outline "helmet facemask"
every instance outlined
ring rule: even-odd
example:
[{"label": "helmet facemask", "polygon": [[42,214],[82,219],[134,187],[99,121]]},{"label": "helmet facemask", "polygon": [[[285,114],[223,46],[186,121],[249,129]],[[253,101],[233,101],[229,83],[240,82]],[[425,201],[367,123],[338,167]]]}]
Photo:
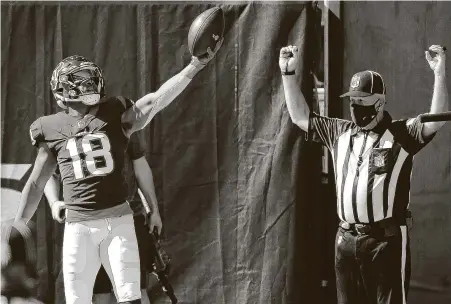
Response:
[{"label": "helmet facemask", "polygon": [[52,91],[59,106],[63,108],[67,108],[67,103],[74,102],[80,102],[86,105],[91,106],[98,104],[104,95],[104,80],[100,68],[95,64],[80,56],[73,56],[63,60],[57,67],[53,73],[51,83]]}]

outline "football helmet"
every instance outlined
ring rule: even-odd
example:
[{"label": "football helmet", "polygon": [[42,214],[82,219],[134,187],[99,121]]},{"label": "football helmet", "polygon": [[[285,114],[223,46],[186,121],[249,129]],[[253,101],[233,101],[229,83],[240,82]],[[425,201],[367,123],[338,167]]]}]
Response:
[{"label": "football helmet", "polygon": [[71,102],[82,102],[82,103],[90,106],[99,103],[100,99],[105,95],[105,84],[101,69],[95,64],[83,56],[75,55],[64,59],[57,65],[52,74],[50,84],[52,92],[59,106],[65,109],[67,108],[66,103]]}]

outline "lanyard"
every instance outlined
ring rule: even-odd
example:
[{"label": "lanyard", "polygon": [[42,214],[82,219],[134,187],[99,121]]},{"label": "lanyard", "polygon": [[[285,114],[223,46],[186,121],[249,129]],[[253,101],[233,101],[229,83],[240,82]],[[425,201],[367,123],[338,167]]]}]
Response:
[{"label": "lanyard", "polygon": [[[357,171],[356,173],[358,177],[359,175],[359,169],[363,162],[363,157],[364,151],[370,131],[364,131],[364,139],[358,158],[357,167]],[[379,134],[371,149],[372,149],[377,146],[381,139],[383,134]],[[353,150],[353,136],[350,136],[350,148],[352,152]]]}]

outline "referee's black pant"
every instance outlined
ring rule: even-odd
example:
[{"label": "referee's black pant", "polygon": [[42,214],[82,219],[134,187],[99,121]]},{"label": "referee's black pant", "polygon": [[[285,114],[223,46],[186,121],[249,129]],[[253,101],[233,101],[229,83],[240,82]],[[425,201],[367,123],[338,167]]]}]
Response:
[{"label": "referee's black pant", "polygon": [[393,235],[388,236],[384,229],[378,229],[367,234],[361,234],[352,229],[346,229],[339,227],[336,238],[335,249],[335,263],[338,303],[342,304],[404,304],[406,301],[410,278],[410,253],[407,226],[395,226]]}]

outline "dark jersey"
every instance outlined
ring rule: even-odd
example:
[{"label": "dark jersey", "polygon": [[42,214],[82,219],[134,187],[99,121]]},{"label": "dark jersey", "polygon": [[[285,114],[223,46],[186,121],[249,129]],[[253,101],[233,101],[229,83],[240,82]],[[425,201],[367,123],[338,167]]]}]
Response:
[{"label": "dark jersey", "polygon": [[113,97],[93,108],[83,118],[71,116],[64,111],[37,119],[30,127],[30,134],[33,144],[37,146],[41,142],[45,142],[56,158],[63,185],[63,196],[69,210],[88,211],[100,210],[116,206],[125,202],[128,196],[128,187],[123,173],[124,169],[125,156],[128,144],[128,139],[123,133],[121,121],[121,114],[133,103],[122,97]]}]

